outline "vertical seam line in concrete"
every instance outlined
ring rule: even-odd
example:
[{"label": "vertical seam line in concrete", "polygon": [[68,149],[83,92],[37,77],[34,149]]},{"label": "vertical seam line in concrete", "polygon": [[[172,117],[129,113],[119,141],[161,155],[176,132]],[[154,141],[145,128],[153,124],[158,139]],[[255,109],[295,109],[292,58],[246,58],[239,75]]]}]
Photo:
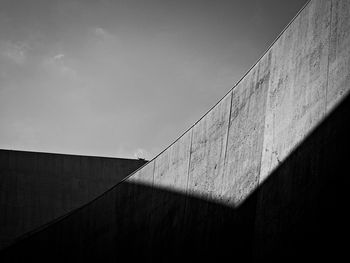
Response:
[{"label": "vertical seam line in concrete", "polygon": [[[226,139],[226,143],[224,155],[224,163],[223,172],[221,178],[221,186],[222,186],[225,175],[226,170],[226,166],[227,162],[226,162],[228,146],[229,135],[230,131],[231,119],[232,110],[233,96],[233,91],[231,91],[230,96],[231,96],[230,101],[229,117],[228,122],[227,134]],[[221,195],[223,194],[221,190],[221,194],[220,192],[219,196],[222,197]]]},{"label": "vertical seam line in concrete", "polygon": [[328,49],[327,66],[327,73],[326,77],[327,79],[326,83],[325,98],[325,103],[324,118],[327,114],[328,102],[328,96],[329,76],[329,72],[330,56],[332,51],[331,47],[332,25],[332,17],[333,9],[332,11],[333,5],[333,0],[331,0],[330,3],[330,21],[329,28],[328,45]]},{"label": "vertical seam line in concrete", "polygon": [[192,147],[193,136],[193,132],[194,126],[191,130],[190,142],[189,151],[189,158],[187,172],[186,190],[186,196],[188,193],[188,186],[189,182],[190,170],[191,159]]},{"label": "vertical seam line in concrete", "polygon": [[271,78],[273,71],[272,67],[273,45],[269,51],[270,53],[271,51],[271,57],[269,65],[269,77],[266,90],[265,101],[265,109],[263,119],[263,126],[262,137],[263,135],[262,147],[260,155],[260,165],[259,174],[258,187],[260,186],[261,182],[262,160],[263,161],[262,157],[263,157],[265,141],[265,135],[266,129],[265,131],[266,123],[266,117],[268,109],[268,103],[270,86]]},{"label": "vertical seam line in concrete", "polygon": [[185,206],[183,211],[184,217],[185,219],[186,215],[186,214],[188,203],[189,194],[188,189],[189,179],[190,173],[191,155],[192,149],[193,133],[194,127],[192,127],[190,131],[191,133],[190,139],[189,154],[189,158],[187,172],[187,178],[185,194]]}]

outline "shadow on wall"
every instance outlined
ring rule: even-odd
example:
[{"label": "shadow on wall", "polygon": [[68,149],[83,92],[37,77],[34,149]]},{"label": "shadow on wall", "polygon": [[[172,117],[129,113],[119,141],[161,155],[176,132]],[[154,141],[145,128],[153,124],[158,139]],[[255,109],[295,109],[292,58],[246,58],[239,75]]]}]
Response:
[{"label": "shadow on wall", "polygon": [[336,261],[346,257],[346,239],[348,232],[347,200],[349,151],[350,119],[350,99],[348,96],[342,103],[273,173],[257,190],[246,199],[242,205],[235,209],[212,202],[166,190],[124,182],[95,201],[60,221],[30,236],[24,238],[2,252],[1,262],[27,262],[31,259],[41,262],[85,261],[89,260],[110,262],[122,260],[162,261],[167,262],[229,259],[233,261],[245,260],[244,262],[256,261],[303,262],[309,260],[329,260]]},{"label": "shadow on wall", "polygon": [[24,234],[76,209],[96,198],[115,185],[141,166],[145,164],[145,160],[86,156],[7,150],[0,149],[0,250]]}]

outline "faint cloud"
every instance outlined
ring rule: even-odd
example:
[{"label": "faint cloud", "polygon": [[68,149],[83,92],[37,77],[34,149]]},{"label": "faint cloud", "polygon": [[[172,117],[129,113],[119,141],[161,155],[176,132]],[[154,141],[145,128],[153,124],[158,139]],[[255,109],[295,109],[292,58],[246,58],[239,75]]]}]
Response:
[{"label": "faint cloud", "polygon": [[70,66],[68,66],[68,65],[65,58],[66,58],[65,54],[60,53],[56,55],[55,55],[44,60],[43,64],[45,68],[52,70],[63,76],[70,77],[77,77],[77,71]]},{"label": "faint cloud", "polygon": [[57,54],[59,55],[55,55],[53,58],[53,60],[59,60],[64,58],[64,54]]},{"label": "faint cloud", "polygon": [[27,59],[27,53],[29,49],[29,45],[27,43],[23,42],[2,41],[0,41],[0,57],[2,57],[6,58],[11,61],[11,62],[16,64],[21,65],[25,63]]},{"label": "faint cloud", "polygon": [[134,158],[140,159],[144,159],[148,160],[150,157],[150,153],[144,149],[140,148],[138,148],[134,153]]},{"label": "faint cloud", "polygon": [[113,39],[115,36],[109,32],[105,29],[100,27],[96,27],[95,29],[94,27],[94,32],[97,37],[107,40],[105,39]]}]

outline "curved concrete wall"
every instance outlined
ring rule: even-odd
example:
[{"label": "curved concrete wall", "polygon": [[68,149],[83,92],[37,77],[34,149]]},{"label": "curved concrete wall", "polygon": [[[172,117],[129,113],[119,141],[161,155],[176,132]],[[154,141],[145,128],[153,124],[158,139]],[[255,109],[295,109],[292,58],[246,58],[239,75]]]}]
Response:
[{"label": "curved concrete wall", "polygon": [[[123,257],[169,261],[179,259],[216,259],[224,256],[251,261],[254,254],[257,259],[298,260],[305,248],[313,243],[321,249],[319,254],[313,254],[317,249],[310,250],[310,257],[323,258],[325,252],[331,258],[336,250],[329,244],[325,245],[322,230],[331,235],[335,244],[339,245],[337,232],[332,233],[328,224],[336,224],[339,219],[322,213],[332,205],[341,212],[344,204],[345,178],[340,169],[346,162],[345,152],[349,149],[348,131],[341,124],[349,121],[349,98],[335,112],[330,114],[346,96],[350,88],[350,0],[313,0],[308,3],[259,61],[223,99],[172,145],[126,180],[92,203],[8,250],[8,256],[21,249],[28,251],[28,243],[32,241],[31,249],[39,248],[50,251],[60,251],[62,257],[119,259]],[[73,226],[79,226],[76,233],[71,233]],[[339,221],[339,225],[344,226],[346,221]],[[332,172],[329,167],[335,165]],[[189,258],[185,252],[191,252]]]},{"label": "curved concrete wall", "polygon": [[[347,94],[350,89],[350,4],[348,0],[315,0],[309,2],[284,31],[264,55],[225,97],[179,139],[149,164],[156,166],[155,175],[159,173],[156,167],[167,167],[166,178],[175,176],[188,183],[177,185],[156,176],[136,179],[140,182],[185,192],[199,197],[217,200],[236,207],[285,159]],[[181,149],[181,153],[171,161],[168,156],[175,149]],[[180,161],[182,166],[181,175],[176,175],[171,171],[176,169]]]},{"label": "curved concrete wall", "polygon": [[0,248],[12,242],[18,237],[41,226],[42,225],[79,207],[95,198],[116,184],[145,163],[145,161],[139,160],[82,156],[45,153],[4,150],[0,150]]}]

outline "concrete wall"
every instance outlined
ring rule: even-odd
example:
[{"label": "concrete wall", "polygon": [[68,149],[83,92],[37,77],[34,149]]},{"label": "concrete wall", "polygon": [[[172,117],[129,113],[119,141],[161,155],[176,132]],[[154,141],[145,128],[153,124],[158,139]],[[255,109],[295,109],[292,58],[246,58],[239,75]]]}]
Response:
[{"label": "concrete wall", "polygon": [[0,248],[11,242],[16,238],[42,225],[79,207],[95,198],[113,186],[145,163],[146,161],[126,159],[93,157],[18,151],[4,150],[0,150]]},{"label": "concrete wall", "polygon": [[175,185],[182,185],[181,180],[177,181],[166,177],[167,170],[175,174],[182,169],[187,169],[181,160],[183,148],[173,147],[164,152],[162,166],[151,163],[136,173],[134,178],[121,183],[90,204],[79,209],[70,215],[31,236],[24,238],[0,254],[0,262],[27,262],[32,259],[38,262],[95,261],[113,262],[118,261],[169,262],[209,260],[216,261],[226,260],[246,262],[307,262],[320,261],[338,262],[347,257],[347,238],[349,233],[348,194],[349,179],[346,172],[350,150],[350,142],[348,138],[350,126],[343,126],[350,121],[350,96],[313,132],[307,137],[267,179],[236,208],[188,195],[182,192],[154,186],[152,175]]},{"label": "concrete wall", "polygon": [[[187,176],[187,193],[196,196],[224,202],[236,207],[285,159],[347,94],[350,88],[350,34],[349,1],[311,0],[251,70],[238,82],[228,94],[178,140],[170,148],[184,148],[182,158],[187,158],[189,163],[187,174],[185,169],[181,177]],[[168,187],[173,190],[184,191],[184,186],[154,181],[155,186]],[[156,166],[161,166],[167,151],[157,156],[154,161]],[[170,171],[168,176],[174,176]]]},{"label": "concrete wall", "polygon": [[[345,253],[340,238],[340,229],[347,226],[344,214],[346,185],[346,176],[340,170],[345,167],[349,149],[348,130],[343,123],[349,123],[349,99],[346,99],[350,86],[350,0],[311,0],[259,61],[225,97],[172,145],[127,180],[99,198],[92,206],[86,207],[8,250],[9,255],[28,246],[29,240],[34,242],[30,249],[37,249],[35,245],[51,252],[59,248],[64,257],[83,257],[117,259],[123,257],[165,261],[191,259],[219,259],[227,256],[239,260],[272,260],[288,261],[304,259],[301,252],[307,252],[309,259],[336,258]],[[94,239],[70,233],[72,226],[82,224],[87,233],[95,233]],[[108,212],[108,218],[102,218],[97,215],[100,208]],[[63,241],[69,239],[76,250],[72,251]]]}]

